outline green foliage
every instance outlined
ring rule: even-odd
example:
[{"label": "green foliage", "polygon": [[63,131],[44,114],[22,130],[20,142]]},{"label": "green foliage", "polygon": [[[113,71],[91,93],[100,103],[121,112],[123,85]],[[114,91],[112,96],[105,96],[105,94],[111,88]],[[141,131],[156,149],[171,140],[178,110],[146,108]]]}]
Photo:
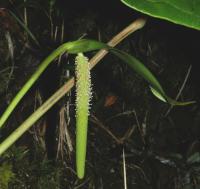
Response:
[{"label": "green foliage", "polygon": [[11,188],[20,189],[24,187],[29,188],[33,187],[39,189],[47,188],[52,189],[56,189],[60,188],[61,179],[62,177],[61,175],[63,171],[62,167],[58,163],[55,167],[53,163],[49,161],[44,157],[45,151],[39,145],[35,145],[34,156],[31,155],[31,150],[29,151],[24,147],[18,147],[14,146],[8,151],[3,155],[1,160],[4,162],[0,167],[0,189],[6,189]]},{"label": "green foliage", "polygon": [[147,14],[151,16],[163,19],[179,24],[196,29],[200,30],[200,1],[198,0],[120,0],[128,6],[143,13]]},{"label": "green foliage", "polygon": [[12,165],[8,163],[3,163],[0,167],[0,188],[3,189],[8,189],[8,185],[10,181],[11,182],[14,178],[15,176],[12,170]]}]

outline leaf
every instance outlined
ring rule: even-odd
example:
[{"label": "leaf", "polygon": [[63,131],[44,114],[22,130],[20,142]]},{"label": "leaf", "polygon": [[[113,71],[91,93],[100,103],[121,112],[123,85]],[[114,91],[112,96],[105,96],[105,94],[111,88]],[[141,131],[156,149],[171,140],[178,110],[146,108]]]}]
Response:
[{"label": "leaf", "polygon": [[165,99],[159,92],[152,87],[150,85],[150,89],[152,93],[152,94],[160,100],[164,102],[167,102],[172,105],[175,106],[175,105],[180,106],[184,106],[196,103],[195,101],[180,102],[177,101],[170,98],[171,97],[166,96],[167,101]]},{"label": "leaf", "polygon": [[126,63],[147,81],[151,84],[153,88],[157,90],[164,98],[165,94],[165,93],[162,87],[158,81],[155,77],[150,71],[147,67],[146,67],[138,60],[134,57],[127,53],[123,51],[121,51],[117,49],[112,48],[111,51],[111,53],[115,54],[117,56]]},{"label": "leaf", "polygon": [[121,0],[123,3],[132,8],[145,14],[155,17],[167,20],[172,22],[178,24],[193,28],[199,30],[200,30],[200,1],[198,0]]},{"label": "leaf", "polygon": [[151,91],[154,95],[155,96],[160,100],[164,102],[167,102],[160,93],[155,90],[155,89],[150,86],[150,89]]},{"label": "leaf", "polygon": [[73,54],[84,52],[93,51],[91,50],[106,49],[110,51],[110,52],[118,57],[126,63],[149,83],[153,89],[153,94],[158,98],[163,101],[167,102],[172,105],[177,106],[175,105],[182,106],[189,105],[195,103],[195,101],[181,102],[179,102],[167,96],[158,80],[156,78],[147,67],[146,67],[138,60],[134,57],[125,52],[109,46],[108,45],[94,40],[83,39],[81,40],[66,43],[66,48],[68,52],[68,53]]},{"label": "leaf", "polygon": [[158,80],[156,78],[150,71],[147,67],[146,67],[138,60],[134,57],[123,51],[113,48],[112,48],[108,50],[112,51],[110,52],[112,53],[119,57],[119,58],[125,62],[135,71],[147,81],[151,86],[152,89],[153,87],[153,94],[159,99],[163,101],[166,101],[170,104],[176,106],[174,105],[182,106],[189,105],[195,103],[195,101],[181,102],[179,102],[167,96]]},{"label": "leaf", "polygon": [[87,52],[95,50],[106,49],[110,48],[109,46],[104,43],[93,40],[86,39],[82,39],[80,40],[74,41],[66,43],[65,45],[68,53],[71,54],[75,54]]}]

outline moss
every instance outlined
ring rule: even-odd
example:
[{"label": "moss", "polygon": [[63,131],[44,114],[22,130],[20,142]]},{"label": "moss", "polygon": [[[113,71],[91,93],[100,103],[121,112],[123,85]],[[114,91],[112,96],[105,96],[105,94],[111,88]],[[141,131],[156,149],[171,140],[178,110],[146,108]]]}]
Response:
[{"label": "moss", "polygon": [[0,188],[3,189],[8,189],[9,184],[15,177],[15,175],[12,170],[12,165],[6,162],[0,167]]}]

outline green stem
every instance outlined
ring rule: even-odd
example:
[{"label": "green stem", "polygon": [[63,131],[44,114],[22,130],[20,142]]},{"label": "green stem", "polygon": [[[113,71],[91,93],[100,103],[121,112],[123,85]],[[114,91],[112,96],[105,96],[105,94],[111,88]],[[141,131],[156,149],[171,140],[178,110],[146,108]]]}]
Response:
[{"label": "green stem", "polygon": [[0,128],[3,126],[5,122],[8,118],[19,102],[28,91],[31,87],[44,71],[51,62],[57,57],[61,54],[67,51],[68,43],[66,43],[62,45],[54,51],[43,61],[39,67],[31,77],[17,94],[11,102],[3,114],[0,119]]}]

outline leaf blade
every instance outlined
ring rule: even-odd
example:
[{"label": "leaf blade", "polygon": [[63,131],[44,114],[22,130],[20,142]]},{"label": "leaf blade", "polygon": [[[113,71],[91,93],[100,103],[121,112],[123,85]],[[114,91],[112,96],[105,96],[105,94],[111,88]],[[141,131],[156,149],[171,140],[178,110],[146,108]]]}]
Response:
[{"label": "leaf blade", "polygon": [[138,60],[134,57],[123,51],[113,48],[111,48],[110,51],[121,59],[125,62],[135,71],[141,76],[150,84],[153,89],[152,93],[160,100],[165,102],[165,101],[174,106],[181,106],[190,105],[195,103],[195,101],[191,101],[181,102],[174,100],[167,95],[163,89],[161,85],[154,75],[151,72],[151,71]]},{"label": "leaf blade", "polygon": [[131,8],[141,12],[148,15],[158,18],[164,19],[174,23],[177,24],[183,25],[187,27],[190,27],[194,29],[200,30],[200,1],[196,0],[191,1],[185,0],[121,0],[124,4]]}]

